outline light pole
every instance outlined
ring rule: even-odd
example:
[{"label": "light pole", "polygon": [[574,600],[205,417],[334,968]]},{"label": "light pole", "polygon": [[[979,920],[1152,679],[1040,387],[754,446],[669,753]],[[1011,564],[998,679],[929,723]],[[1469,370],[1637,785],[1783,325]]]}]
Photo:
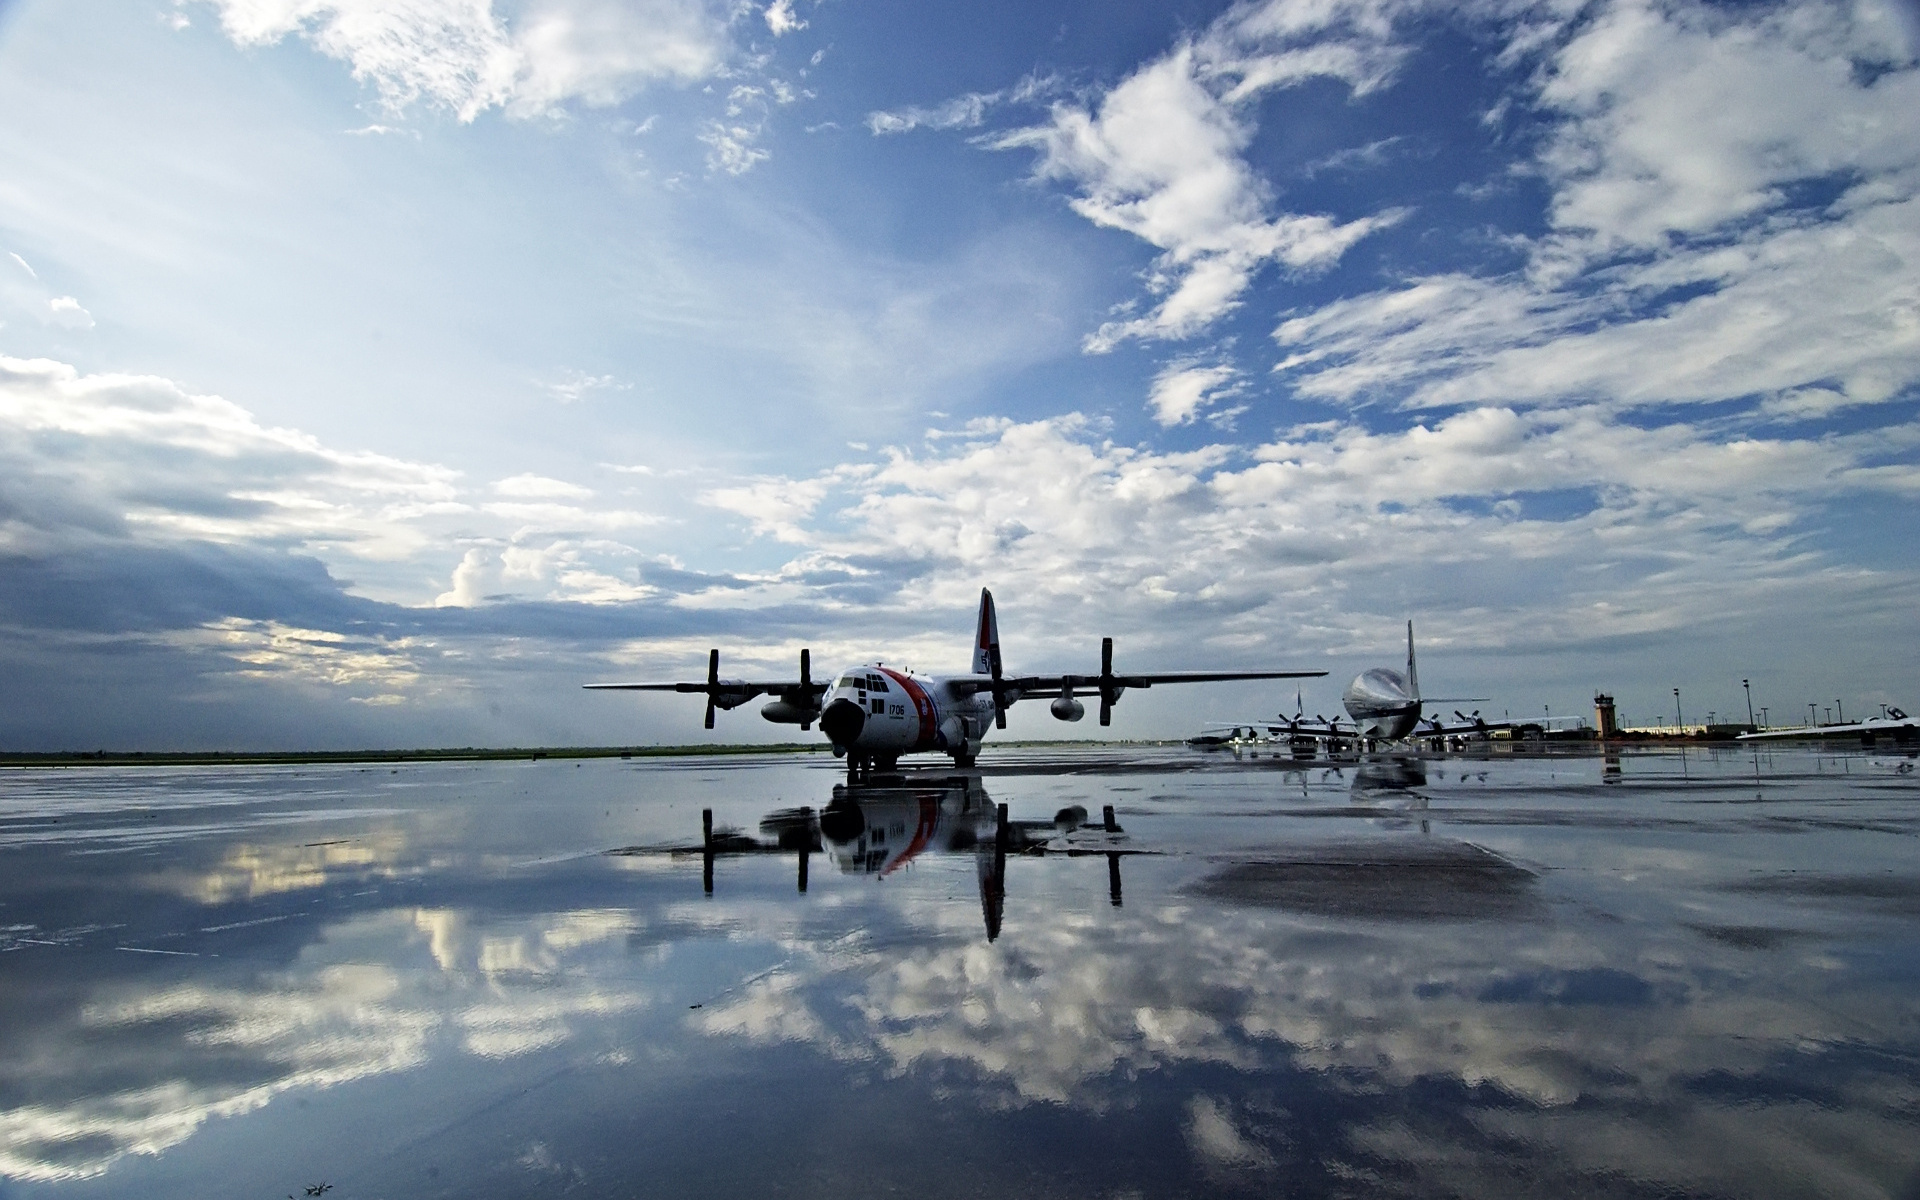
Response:
[{"label": "light pole", "polygon": [[1751,701],[1750,683],[1748,679],[1743,678],[1742,682],[1749,714],[1749,726],[1755,725],[1754,718],[1753,708]]},{"label": "light pole", "polygon": [[1681,695],[1679,687],[1674,687],[1673,692],[1676,703],[1676,732],[1684,732],[1684,719],[1681,704]]},{"label": "light pole", "polygon": [[1768,709],[1765,705],[1760,708],[1761,728],[1771,728],[1768,719]]},{"label": "light pole", "polygon": [[1836,699],[1836,706],[1839,716],[1839,724],[1845,724],[1843,703],[1840,699]]},{"label": "light pole", "polygon": [[1808,706],[1809,710],[1809,726],[1812,727],[1818,724],[1816,705],[1814,702],[1809,702]]}]

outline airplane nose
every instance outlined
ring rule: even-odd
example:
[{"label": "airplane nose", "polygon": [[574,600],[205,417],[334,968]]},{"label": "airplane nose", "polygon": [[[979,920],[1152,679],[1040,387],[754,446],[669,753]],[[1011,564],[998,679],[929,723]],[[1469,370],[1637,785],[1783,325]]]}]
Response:
[{"label": "airplane nose", "polygon": [[859,704],[845,698],[839,698],[829,704],[820,716],[820,727],[835,745],[851,746],[859,737],[864,725],[866,716]]}]

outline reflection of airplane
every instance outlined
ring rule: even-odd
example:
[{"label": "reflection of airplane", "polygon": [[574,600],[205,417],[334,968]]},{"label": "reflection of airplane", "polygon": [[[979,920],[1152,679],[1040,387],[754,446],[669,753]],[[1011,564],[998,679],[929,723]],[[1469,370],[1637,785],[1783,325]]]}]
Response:
[{"label": "reflection of airplane", "polygon": [[1746,741],[1843,737],[1856,737],[1869,746],[1877,737],[1884,736],[1893,739],[1898,744],[1908,744],[1920,730],[1920,722],[1898,708],[1887,708],[1887,716],[1872,718],[1857,722],[1782,728],[1737,735],[1736,741]]},{"label": "reflection of airplane", "polygon": [[1119,858],[1135,852],[1108,806],[1100,823],[1089,823],[1085,809],[1071,805],[1046,822],[1010,820],[1006,806],[993,804],[978,776],[955,776],[937,781],[889,785],[855,783],[835,786],[831,803],[817,814],[812,808],[779,810],[760,821],[760,839],[729,830],[713,830],[710,809],[703,817],[704,886],[711,893],[715,858],[761,853],[797,853],[799,892],[807,892],[809,854],[825,851],[844,873],[885,879],[928,854],[974,854],[983,916],[990,941],[999,935],[1005,895],[1005,865],[1008,854],[1104,855],[1108,860],[1111,904],[1121,904]]},{"label": "reflection of airplane", "polygon": [[[1343,694],[1343,705],[1354,726],[1345,729],[1337,717],[1330,721],[1323,717],[1306,718],[1298,696],[1295,716],[1271,718],[1255,724],[1277,740],[1284,737],[1297,748],[1307,748],[1306,741],[1355,739],[1367,742],[1404,739],[1413,736],[1424,738],[1486,737],[1493,729],[1508,727],[1511,723],[1482,721],[1477,710],[1471,716],[1455,712],[1460,724],[1450,725],[1422,716],[1423,704],[1444,701],[1461,702],[1485,700],[1481,697],[1423,698],[1420,693],[1414,647],[1412,621],[1407,622],[1408,657],[1405,672],[1383,667],[1369,669],[1354,678]],[[1196,739],[1193,744],[1226,744],[1226,740],[1204,743]]]},{"label": "reflection of airplane", "polygon": [[971,766],[989,727],[1005,728],[1006,710],[1025,696],[1053,696],[1049,711],[1060,721],[1079,721],[1085,713],[1078,696],[1099,696],[1099,724],[1110,725],[1111,709],[1125,690],[1160,684],[1323,676],[1325,671],[1241,671],[1114,674],[1112,638],[1103,638],[1098,675],[1008,675],[1003,672],[995,609],[990,593],[982,589],[971,673],[945,676],[919,676],[874,663],[847,669],[832,684],[811,679],[809,651],[802,650],[798,680],[758,681],[720,679],[718,649],[710,651],[707,679],[691,682],[588,684],[587,688],[702,693],[707,697],[705,727],[713,728],[715,708],[731,709],[765,693],[777,697],[760,710],[766,720],[809,727],[817,719],[837,754],[849,757],[850,775],[871,767],[890,769],[901,754],[926,751],[947,752],[959,766]]},{"label": "reflection of airplane", "polygon": [[1428,785],[1428,777],[1425,764],[1415,757],[1371,757],[1357,766],[1350,794],[1357,800],[1364,797],[1389,793],[1405,793]]}]

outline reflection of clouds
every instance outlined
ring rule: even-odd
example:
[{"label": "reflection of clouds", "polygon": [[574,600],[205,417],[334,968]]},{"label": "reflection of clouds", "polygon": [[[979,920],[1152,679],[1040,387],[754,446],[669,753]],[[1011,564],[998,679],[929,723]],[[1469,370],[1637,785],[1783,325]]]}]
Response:
[{"label": "reflection of clouds", "polygon": [[230,849],[219,865],[184,882],[184,891],[190,898],[209,905],[319,887],[338,875],[376,872],[391,875],[406,846],[406,839],[399,831],[375,829],[350,839],[305,845],[265,845],[239,844]]},{"label": "reflection of clouds", "polygon": [[1232,1119],[1232,1109],[1226,1102],[1210,1096],[1195,1096],[1188,1102],[1185,1132],[1189,1145],[1200,1160],[1210,1166],[1232,1168],[1271,1165],[1272,1157],[1263,1146],[1243,1135]]},{"label": "reflection of clouds", "polygon": [[[0,1178],[55,1180],[95,1176],[126,1154],[157,1154],[185,1140],[211,1118],[242,1115],[293,1089],[321,1088],[420,1066],[452,1049],[485,1058],[507,1058],[561,1045],[586,1021],[643,1008],[649,997],[631,983],[606,980],[584,965],[593,955],[623,954],[635,919],[622,910],[590,909],[491,922],[450,910],[389,911],[332,925],[292,968],[230,982],[202,981],[145,991],[127,983],[101,986],[56,1035],[75,1045],[9,1044],[0,1049],[0,1073],[35,1100],[0,1111]],[[394,968],[425,950],[439,970],[429,972]],[[347,952],[357,961],[324,961]]]},{"label": "reflection of clouds", "polygon": [[[1098,1111],[1129,1103],[1141,1075],[1202,1063],[1246,1073],[1299,1072],[1356,1104],[1418,1113],[1431,1085],[1454,1085],[1435,1105],[1464,1110],[1471,1121],[1358,1120],[1346,1141],[1314,1150],[1327,1157],[1383,1158],[1485,1188],[1485,1139],[1548,1147],[1572,1168],[1711,1189],[1780,1192],[1779,1178],[1844,1181],[1867,1164],[1896,1180],[1920,1161],[1911,1133],[1920,1093],[1914,1046],[1861,1044],[1902,1028],[1903,998],[1854,979],[1838,980],[1824,955],[1763,957],[1686,936],[1513,922],[1491,937],[1485,924],[1332,922],[1191,902],[1085,919],[1061,916],[1037,899],[993,946],[911,898],[900,909],[911,921],[945,925],[902,954],[833,961],[790,937],[788,970],[699,1025],[705,1032],[762,1041],[811,1040],[837,1059],[873,1059],[901,1072],[968,1067],[975,1101],[993,1109],[1048,1102]],[[1284,1170],[1285,1120],[1255,1120],[1226,1101],[1202,1094],[1188,1104],[1182,1133],[1202,1168],[1244,1176]],[[1819,1071],[1817,1089],[1786,1082]],[[1471,1095],[1498,1095],[1483,1108]]]},{"label": "reflection of clouds", "polygon": [[739,999],[706,1011],[696,1024],[705,1033],[739,1035],[761,1043],[789,1041],[827,1042],[827,1030],[796,992],[803,981],[787,972],[775,972],[750,984]]},{"label": "reflection of clouds", "polygon": [[[209,1118],[243,1115],[288,1089],[325,1087],[423,1062],[435,1017],[402,1002],[400,978],[385,967],[340,964],[301,978],[281,978],[267,991],[190,984],[88,1006],[79,1014],[78,1035],[87,1048],[69,1055],[73,1077],[50,1081],[76,1093],[74,1100],[31,1103],[0,1112],[0,1176],[36,1181],[93,1176],[126,1153],[156,1154],[184,1140]],[[119,1086],[86,1087],[94,1079],[120,1080]],[[155,1058],[162,1060],[162,1072],[150,1069]],[[39,1075],[45,1063],[28,1068]]]}]

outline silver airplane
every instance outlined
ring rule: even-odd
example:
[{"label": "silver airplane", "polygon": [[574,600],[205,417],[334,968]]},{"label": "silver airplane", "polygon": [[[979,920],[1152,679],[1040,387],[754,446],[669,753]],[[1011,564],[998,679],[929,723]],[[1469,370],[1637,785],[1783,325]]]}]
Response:
[{"label": "silver airplane", "polygon": [[982,589],[971,672],[926,676],[887,667],[878,661],[847,668],[830,683],[812,680],[809,650],[800,651],[800,678],[768,681],[721,679],[718,649],[710,650],[705,681],[586,684],[589,689],[665,691],[706,695],[705,728],[714,728],[715,709],[732,709],[763,694],[776,697],[760,710],[765,720],[808,728],[817,720],[838,757],[847,757],[850,777],[875,769],[892,770],[903,753],[938,752],[950,755],[958,767],[971,767],[990,728],[1006,728],[1006,711],[1024,697],[1051,697],[1049,712],[1063,722],[1079,721],[1086,713],[1080,697],[1099,697],[1099,724],[1110,725],[1112,708],[1127,689],[1169,684],[1325,676],[1326,672],[1289,670],[1138,673],[1116,674],[1113,669],[1113,638],[1103,638],[1099,674],[1011,675],[1004,672],[993,597]]},{"label": "silver airplane", "polygon": [[[1394,741],[1414,736],[1431,738],[1482,735],[1510,723],[1483,721],[1477,711],[1471,716],[1456,711],[1460,724],[1447,725],[1434,718],[1422,718],[1425,703],[1483,701],[1481,697],[1422,698],[1419,686],[1413,636],[1413,622],[1407,621],[1407,662],[1405,672],[1379,666],[1364,671],[1353,679],[1342,695],[1343,705],[1354,726],[1345,728],[1337,717],[1332,722],[1322,717],[1306,718],[1298,703],[1296,715],[1252,723],[1266,730],[1277,739],[1356,739],[1364,741]],[[1231,744],[1232,738],[1223,738],[1216,744]]]}]

